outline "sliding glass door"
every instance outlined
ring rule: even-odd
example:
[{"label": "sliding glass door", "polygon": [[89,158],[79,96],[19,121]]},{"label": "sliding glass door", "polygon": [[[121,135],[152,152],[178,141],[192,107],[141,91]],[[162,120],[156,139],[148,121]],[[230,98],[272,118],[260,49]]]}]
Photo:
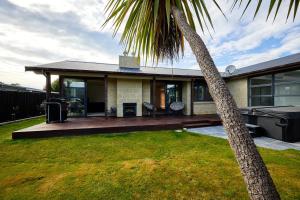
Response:
[{"label": "sliding glass door", "polygon": [[[157,109],[157,112],[155,113],[161,114],[165,114],[169,112],[169,108],[171,103],[178,101],[182,101],[182,84],[183,83],[179,82],[158,81],[157,81],[155,85],[155,93],[153,94],[154,93],[150,94],[155,96],[153,104],[154,104]],[[152,88],[151,91],[153,91]]]},{"label": "sliding glass door", "polygon": [[166,102],[166,104],[165,102],[167,112],[169,112],[169,108],[171,104],[171,103],[176,102],[182,101],[182,87],[181,83],[167,83],[165,87],[166,88],[165,91],[166,99],[165,97]]},{"label": "sliding glass door", "polygon": [[81,79],[65,78],[63,82],[64,86],[64,95],[67,100],[69,104],[68,111],[68,116],[71,117],[81,117],[86,116],[86,81]]}]

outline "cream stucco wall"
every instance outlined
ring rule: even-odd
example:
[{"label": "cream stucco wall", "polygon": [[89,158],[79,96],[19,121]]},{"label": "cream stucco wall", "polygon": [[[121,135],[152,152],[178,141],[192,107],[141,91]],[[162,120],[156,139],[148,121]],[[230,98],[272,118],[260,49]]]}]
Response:
[{"label": "cream stucco wall", "polygon": [[194,107],[193,109],[194,109],[193,111],[195,115],[208,114],[216,114],[216,107],[214,102],[212,101],[205,101],[203,102],[195,102],[193,103]]},{"label": "cream stucco wall", "polygon": [[108,96],[107,102],[108,106],[107,107],[108,111],[110,111],[111,107],[117,108],[117,81],[118,80],[114,79],[109,78],[108,80],[107,93],[107,98]]},{"label": "cream stucco wall", "polygon": [[137,103],[137,116],[142,116],[142,111],[143,91],[143,81],[141,80],[135,80],[121,79],[117,79],[117,117],[123,117],[123,103]]},{"label": "cream stucco wall", "polygon": [[150,91],[151,89],[150,80],[143,80],[142,83],[142,95],[143,93],[142,98],[142,102],[149,102],[150,104],[151,100],[151,91]]},{"label": "cream stucco wall", "polygon": [[248,105],[248,88],[247,84],[248,84],[247,78],[242,78],[244,79],[237,79],[229,80],[227,83],[227,85],[236,102],[238,107],[247,107]]},{"label": "cream stucco wall", "polygon": [[191,113],[191,82],[186,82],[188,81],[184,82],[183,81],[182,90],[182,100],[185,106],[184,110],[184,114],[186,115],[190,115]]}]

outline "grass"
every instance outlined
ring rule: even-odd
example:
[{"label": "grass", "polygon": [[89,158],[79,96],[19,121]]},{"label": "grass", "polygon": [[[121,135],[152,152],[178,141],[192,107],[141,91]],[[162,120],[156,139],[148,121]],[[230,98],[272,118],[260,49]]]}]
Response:
[{"label": "grass", "polygon": [[[167,131],[132,133],[117,135],[99,135],[64,137],[41,139],[11,140],[11,131],[42,122],[41,118],[7,125],[0,127],[0,199],[248,199],[247,193],[237,164],[226,140],[205,136],[201,136],[188,133],[177,133],[173,131]],[[295,150],[277,151],[261,148],[259,149],[281,195],[282,199],[300,199],[300,152]]]}]

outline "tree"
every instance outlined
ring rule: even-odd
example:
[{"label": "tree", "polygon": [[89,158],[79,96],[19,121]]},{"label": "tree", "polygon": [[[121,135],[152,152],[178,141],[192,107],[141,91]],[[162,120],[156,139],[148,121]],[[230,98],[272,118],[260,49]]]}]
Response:
[{"label": "tree", "polygon": [[[51,92],[60,92],[59,79],[57,79],[55,80],[51,83]],[[46,86],[45,87],[44,85],[43,90],[46,91]]]},{"label": "tree", "polygon": [[[239,165],[246,184],[250,199],[270,199],[275,200],[280,198],[272,179],[242,119],[241,115],[237,106],[224,81],[220,75],[209,52],[201,38],[196,32],[195,23],[195,19],[199,24],[202,31],[209,26],[214,27],[212,22],[205,0],[109,0],[105,11],[109,13],[104,25],[113,20],[114,36],[124,22],[125,26],[121,38],[127,52],[132,51],[138,55],[143,54],[146,58],[150,57],[156,62],[160,59],[168,59],[172,61],[178,58],[184,51],[184,38],[186,39],[195,55],[200,68],[207,83],[211,95],[220,114],[225,129],[228,135],[229,142]],[[282,0],[270,0],[267,19],[270,13],[275,9],[275,19],[281,4]],[[295,19],[299,2],[298,0],[290,0],[287,18],[289,17],[293,6]],[[241,0],[233,0],[233,8],[242,4],[242,2],[247,2],[243,14],[244,14],[252,0],[245,1]],[[261,7],[262,0],[258,0],[254,15],[255,17]],[[222,9],[216,0],[213,1],[222,13]]]},{"label": "tree", "polygon": [[52,92],[59,92],[60,91],[59,80],[60,79],[58,79],[54,80],[51,84],[51,88]]}]

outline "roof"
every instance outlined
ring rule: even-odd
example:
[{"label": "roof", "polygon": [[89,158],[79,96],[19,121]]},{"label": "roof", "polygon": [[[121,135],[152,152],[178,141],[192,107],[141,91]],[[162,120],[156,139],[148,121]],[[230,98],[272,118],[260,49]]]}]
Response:
[{"label": "roof", "polygon": [[142,66],[139,68],[131,68],[121,67],[117,64],[98,63],[92,62],[72,61],[68,61],[64,61],[46,64],[33,66],[27,66],[25,71],[33,71],[38,72],[39,70],[52,71],[69,71],[92,72],[112,73],[117,74],[132,74],[151,75],[172,76],[196,77],[202,76],[201,70],[187,69],[174,68],[160,67],[148,67]]},{"label": "roof", "polygon": [[[121,67],[117,64],[100,63],[92,62],[73,61],[65,60],[67,61],[56,62],[47,64],[32,66],[25,66],[26,71],[34,71],[37,73],[41,73],[44,71],[54,71],[87,72],[98,72],[112,74],[142,75],[172,76],[189,77],[199,77],[203,76],[200,70],[192,69],[169,68],[163,67],[147,67],[143,66],[139,68],[129,68]],[[244,76],[248,76],[254,74],[261,73],[265,73],[274,70],[278,70],[286,69],[290,67],[296,67],[300,68],[300,53],[260,63],[246,67],[240,68],[231,74],[220,72],[221,76],[225,78],[230,78]]]},{"label": "roof", "polygon": [[296,53],[298,54],[295,54],[280,58],[264,62],[256,64],[241,68],[237,69],[236,70],[236,71],[230,74],[226,74],[227,77],[234,77],[239,76],[250,75],[254,73],[267,72],[273,70],[280,69],[284,69],[287,67],[300,67],[300,53]]}]

